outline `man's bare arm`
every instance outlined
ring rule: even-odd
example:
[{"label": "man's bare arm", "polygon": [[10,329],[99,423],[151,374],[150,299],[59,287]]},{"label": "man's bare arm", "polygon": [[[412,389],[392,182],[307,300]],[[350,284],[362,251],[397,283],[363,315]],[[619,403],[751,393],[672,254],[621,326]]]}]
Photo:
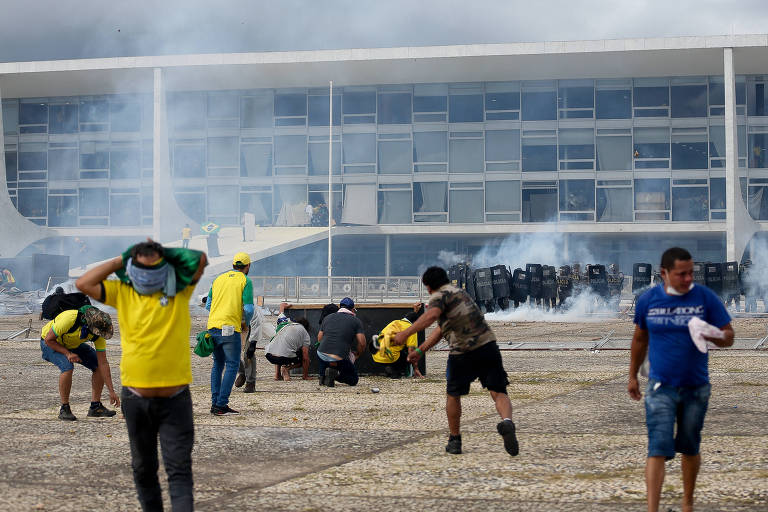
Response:
[{"label": "man's bare arm", "polygon": [[364,334],[359,332],[356,336],[357,342],[357,355],[358,357],[364,353],[366,344],[366,339]]},{"label": "man's bare arm", "polygon": [[110,274],[122,268],[123,266],[122,256],[117,256],[89,270],[80,277],[75,283],[76,287],[82,292],[92,298],[98,301],[103,301],[101,284]]},{"label": "man's bare arm", "polygon": [[730,322],[721,328],[725,335],[723,339],[717,338],[712,338],[706,337],[707,340],[711,342],[720,347],[729,347],[733,345],[735,334]]},{"label": "man's bare arm", "polygon": [[642,396],[640,392],[637,378],[637,374],[645,358],[648,347],[648,331],[636,326],[631,345],[631,353],[628,384],[628,392],[631,398],[639,401]]},{"label": "man's bare arm", "polygon": [[424,330],[437,320],[442,312],[440,308],[432,306],[427,309],[424,314],[409,327],[395,335],[392,341],[392,345],[404,345],[410,335]]}]

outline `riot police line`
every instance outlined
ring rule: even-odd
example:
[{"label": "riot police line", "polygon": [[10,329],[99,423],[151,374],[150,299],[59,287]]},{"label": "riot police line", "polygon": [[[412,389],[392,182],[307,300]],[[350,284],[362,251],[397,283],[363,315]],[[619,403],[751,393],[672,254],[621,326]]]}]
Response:
[{"label": "riot police line", "polygon": [[570,304],[578,297],[586,293],[596,309],[607,309],[618,310],[625,278],[616,265],[589,264],[583,270],[579,263],[558,267],[535,263],[526,264],[525,269],[519,267],[512,270],[504,265],[473,269],[468,263],[458,263],[449,268],[448,273],[452,284],[466,290],[484,312],[501,311],[526,305],[547,310],[567,310]]},{"label": "riot police line", "polygon": [[[626,278],[616,265],[589,264],[582,270],[580,263],[558,267],[541,264],[526,264],[525,269],[519,267],[512,270],[504,265],[473,269],[467,262],[452,265],[448,271],[452,284],[466,290],[484,312],[501,311],[526,305],[547,310],[567,310],[570,304],[583,294],[588,293],[588,302],[594,302],[594,309],[618,311]],[[739,312],[743,295],[745,312],[757,312],[757,298],[763,299],[764,308],[768,313],[768,287],[761,284],[750,259],[741,264],[734,262],[694,262],[694,283],[707,286],[720,296],[726,306]],[[662,282],[660,272],[649,263],[634,263],[631,279],[631,291],[634,299],[651,286]]]}]

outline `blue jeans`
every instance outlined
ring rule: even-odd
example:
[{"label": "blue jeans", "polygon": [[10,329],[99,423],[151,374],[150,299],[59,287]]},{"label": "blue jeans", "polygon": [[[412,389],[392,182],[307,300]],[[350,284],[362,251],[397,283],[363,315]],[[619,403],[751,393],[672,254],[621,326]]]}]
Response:
[{"label": "blue jeans", "polygon": [[[65,355],[55,351],[47,345],[42,338],[40,343],[43,359],[52,363],[58,367],[62,373],[73,370],[74,366]],[[98,369],[98,362],[96,352],[91,346],[84,342],[74,349],[69,350],[79,356],[81,360],[80,364],[94,372]]]},{"label": "blue jeans", "polygon": [[[355,365],[348,359],[346,358],[341,360],[336,361],[334,367],[338,370],[338,374],[335,380],[349,385],[350,386],[355,386],[358,382],[359,378]],[[331,362],[327,361],[320,357],[318,357],[318,374],[324,376],[327,368],[331,365]]]},{"label": "blue jeans", "polygon": [[[648,457],[661,456],[672,459],[677,452],[687,455],[697,455],[700,449],[701,435],[711,389],[710,384],[693,387],[676,387],[665,385],[650,378],[645,395],[646,421],[648,433]],[[675,423],[677,423],[677,432],[675,435]]]},{"label": "blue jeans", "polygon": [[240,332],[236,332],[230,336],[222,336],[221,329],[208,329],[214,344],[213,359],[214,360],[211,375],[211,383],[212,405],[220,407],[228,405],[229,397],[238,372],[240,362],[241,342]]}]

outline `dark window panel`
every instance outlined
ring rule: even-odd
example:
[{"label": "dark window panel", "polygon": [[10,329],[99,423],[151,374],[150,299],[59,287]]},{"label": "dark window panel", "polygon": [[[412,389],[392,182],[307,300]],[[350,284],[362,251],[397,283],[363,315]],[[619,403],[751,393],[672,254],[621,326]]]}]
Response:
[{"label": "dark window panel", "polygon": [[663,178],[657,179],[634,179],[634,188],[635,196],[634,201],[636,210],[668,210],[670,205],[669,179]]},{"label": "dark window panel", "polygon": [[633,222],[632,195],[632,188],[597,188],[597,200],[596,204],[597,208],[597,222]]},{"label": "dark window panel", "polygon": [[109,215],[109,211],[108,188],[80,188],[79,193],[79,208],[81,216],[103,216],[105,217]]},{"label": "dark window panel", "polygon": [[708,191],[707,187],[672,187],[672,221],[709,221]]},{"label": "dark window panel", "polygon": [[[749,145],[751,149],[749,160],[749,168],[764,168],[768,167],[768,134],[749,134]],[[20,152],[20,167],[21,165],[21,154]]]},{"label": "dark window panel", "polygon": [[522,222],[556,222],[558,214],[558,192],[556,188],[551,189],[522,189]]},{"label": "dark window panel", "polygon": [[105,100],[82,100],[80,104],[79,114],[81,123],[109,123],[109,103]]},{"label": "dark window panel", "polygon": [[768,186],[754,186],[750,185],[748,188],[747,204],[749,212],[753,219],[758,220],[768,220]]},{"label": "dark window panel", "polygon": [[708,163],[707,142],[673,142],[671,145],[671,159],[672,169],[708,169]]},{"label": "dark window panel", "polygon": [[557,104],[556,97],[557,95],[555,91],[549,92],[522,92],[522,118],[524,121],[529,120],[553,120],[557,119]]},{"label": "dark window panel", "polygon": [[486,131],[485,142],[485,160],[490,162],[499,161],[520,160],[520,134],[519,130],[490,130]]},{"label": "dark window panel", "polygon": [[449,223],[484,223],[483,190],[450,190],[450,196]]},{"label": "dark window panel", "polygon": [[269,128],[273,127],[273,105],[272,96],[250,96],[241,98],[241,128]]},{"label": "dark window panel", "polygon": [[345,92],[343,96],[343,114],[374,114],[376,110],[376,92]]},{"label": "dark window panel", "polygon": [[412,150],[411,141],[385,140],[387,141],[379,141],[378,146],[378,170],[380,174],[410,174],[412,171]]},{"label": "dark window panel", "polygon": [[669,107],[669,87],[665,86],[660,86],[656,87],[634,87],[633,104],[636,107],[658,107],[660,106]]},{"label": "dark window panel", "polygon": [[50,117],[49,124],[49,133],[55,134],[68,133],[78,133],[78,104],[67,104],[65,105],[50,105],[49,110]]},{"label": "dark window panel", "polygon": [[594,108],[594,87],[588,86],[579,86],[577,87],[564,87],[559,89],[558,104],[559,108]]},{"label": "dark window panel", "polygon": [[547,145],[528,145],[524,144],[522,148],[522,167],[523,171],[557,171],[557,148],[555,144]]},{"label": "dark window panel", "polygon": [[77,201],[77,196],[48,196],[48,226],[72,227],[77,225],[78,218]]},{"label": "dark window panel", "polygon": [[206,126],[206,99],[204,95],[199,93],[189,93],[185,92],[169,95],[169,102],[168,107],[171,126],[176,130],[203,130]]},{"label": "dark window panel", "polygon": [[299,93],[293,94],[276,94],[274,101],[274,116],[305,116],[307,113],[307,98],[305,94]]},{"label": "dark window panel", "polygon": [[710,178],[710,209],[726,209],[726,187],[725,178]]},{"label": "dark window panel", "polygon": [[34,189],[19,189],[17,193],[18,209],[21,214],[26,217],[46,217],[47,213],[47,188],[36,188]]},{"label": "dark window panel", "polygon": [[484,172],[483,141],[480,139],[451,139],[449,147],[449,172],[456,173],[480,173]]},{"label": "dark window panel", "polygon": [[415,162],[447,162],[447,151],[448,145],[447,136],[447,132],[415,132],[413,135],[414,141],[414,145],[413,149]]},{"label": "dark window panel", "polygon": [[274,137],[275,165],[305,165],[307,157],[307,147],[306,136],[302,135],[282,135]]},{"label": "dark window panel", "polygon": [[[309,156],[308,163],[310,175],[328,175],[328,142],[325,143],[313,143],[309,144]],[[333,153],[332,158],[333,174],[340,174],[341,170],[341,144],[334,141],[332,149]]]},{"label": "dark window panel", "polygon": [[5,152],[6,178],[7,182],[17,182],[17,152],[10,152]]},{"label": "dark window panel", "polygon": [[29,170],[47,170],[47,152],[43,151],[37,152],[18,152],[18,170],[24,171]]},{"label": "dark window panel", "polygon": [[213,93],[209,93],[207,97],[207,114],[208,118],[214,118],[218,119],[225,118],[239,118],[239,99],[238,95],[229,93],[221,94]]},{"label": "dark window panel", "polygon": [[412,220],[411,191],[378,191],[378,224],[410,224]]},{"label": "dark window panel", "polygon": [[485,187],[485,206],[486,212],[496,212],[519,211],[521,206],[520,195],[520,181],[512,180],[514,181],[494,181],[486,182]]},{"label": "dark window panel", "polygon": [[19,108],[19,124],[25,125],[26,124],[48,124],[48,104],[32,103],[20,103]]},{"label": "dark window panel", "polygon": [[434,212],[447,212],[448,188],[446,182],[431,182],[427,183],[413,183],[413,211],[429,213]]},{"label": "dark window panel", "polygon": [[[309,113],[308,118],[310,126],[328,126],[329,118],[329,100],[328,96],[309,96],[308,100],[309,104]],[[341,106],[342,96],[333,94],[333,126],[341,126]]]},{"label": "dark window panel", "polygon": [[632,111],[631,106],[631,94],[629,90],[596,90],[596,119],[627,119],[631,118]]},{"label": "dark window panel", "polygon": [[376,160],[376,135],[367,133],[363,134],[352,134],[348,133],[343,135],[343,164],[351,164],[374,163]]},{"label": "dark window panel", "polygon": [[110,177],[113,179],[137,179],[141,177],[141,157],[139,148],[134,149],[122,150],[114,150],[110,152]]},{"label": "dark window panel", "polygon": [[413,101],[413,108],[414,112],[447,112],[447,96],[414,96]]},{"label": "dark window panel", "polygon": [[724,83],[718,82],[709,82],[709,105],[725,105],[725,98]]},{"label": "dark window panel", "polygon": [[673,118],[696,117],[707,117],[707,85],[688,85],[686,86],[671,86],[671,115]]},{"label": "dark window panel", "polygon": [[505,110],[520,110],[520,92],[497,92],[495,93],[486,93],[485,98],[485,105],[486,111]]},{"label": "dark window panel", "polygon": [[598,136],[596,147],[596,162],[598,171],[625,170],[632,170],[632,138],[629,136]]},{"label": "dark window panel", "polygon": [[382,94],[381,92],[378,96],[378,124],[410,124],[412,119],[411,93],[390,93]]},{"label": "dark window panel", "polygon": [[559,180],[559,207],[560,211],[579,211],[594,210],[595,206],[595,180]]},{"label": "dark window panel", "polygon": [[483,97],[481,93],[476,95],[451,95],[449,98],[449,122],[455,123],[462,122],[483,122]]},{"label": "dark window panel", "polygon": [[78,157],[78,149],[51,149],[48,153],[48,180],[76,180],[79,178]]}]

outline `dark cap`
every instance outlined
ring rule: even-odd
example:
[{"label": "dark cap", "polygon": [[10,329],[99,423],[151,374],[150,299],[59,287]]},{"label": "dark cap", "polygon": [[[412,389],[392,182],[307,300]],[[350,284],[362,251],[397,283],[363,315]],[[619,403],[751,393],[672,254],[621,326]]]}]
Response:
[{"label": "dark cap", "polygon": [[348,309],[353,309],[355,306],[354,302],[351,298],[347,297],[345,297],[340,301],[339,306]]},{"label": "dark cap", "polygon": [[89,307],[83,314],[84,322],[90,332],[105,339],[111,338],[113,334],[113,327],[111,318],[109,314],[94,307]]}]

